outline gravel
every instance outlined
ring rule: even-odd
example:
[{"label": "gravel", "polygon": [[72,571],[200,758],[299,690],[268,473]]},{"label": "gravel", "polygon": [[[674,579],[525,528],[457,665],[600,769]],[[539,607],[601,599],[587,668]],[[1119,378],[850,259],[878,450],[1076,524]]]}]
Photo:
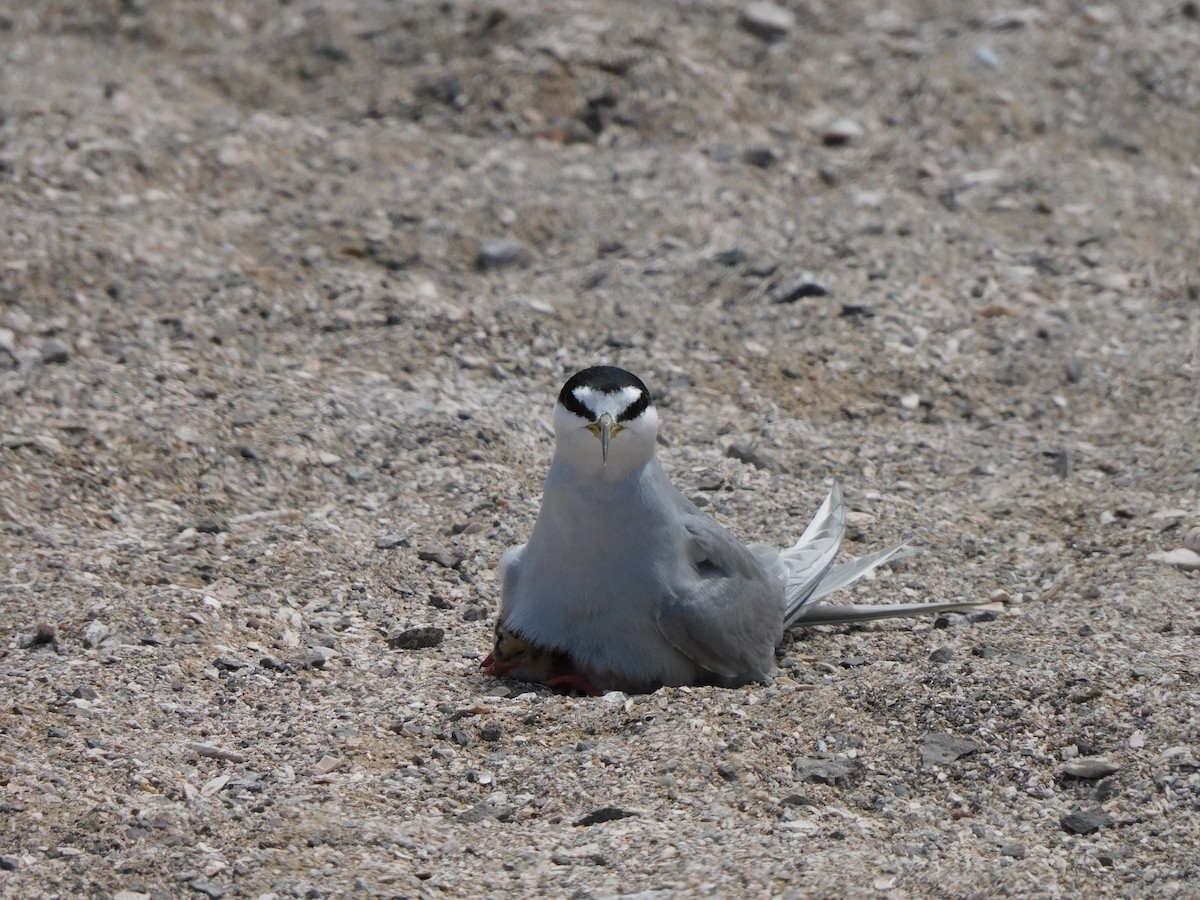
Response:
[{"label": "gravel", "polygon": [[[37,0],[0,15],[0,198],[4,224],[0,292],[0,896],[1187,896],[1200,861],[1200,575],[1192,565],[1200,516],[1200,312],[1195,4],[1076,5],[892,4],[389,2],[82,3]],[[836,478],[846,489],[854,554],[910,537],[917,552],[844,594],[852,602],[993,599],[994,614],[796,631],[774,684],[581,699],[481,675],[496,613],[498,557],[530,532],[551,450],[548,413],[565,376],[600,361],[635,370],[656,393],[666,462],[681,489],[746,540],[791,544]]]}]

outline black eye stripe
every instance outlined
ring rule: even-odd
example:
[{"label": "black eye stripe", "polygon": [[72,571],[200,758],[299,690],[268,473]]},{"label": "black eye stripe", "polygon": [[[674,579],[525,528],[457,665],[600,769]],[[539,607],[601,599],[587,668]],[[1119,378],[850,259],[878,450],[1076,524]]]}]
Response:
[{"label": "black eye stripe", "polygon": [[645,411],[650,404],[650,398],[648,393],[643,389],[636,401],[629,406],[617,416],[617,422],[626,422],[635,419]]},{"label": "black eye stripe", "polygon": [[645,385],[638,377],[627,371],[614,366],[595,366],[578,372],[569,379],[560,391],[559,402],[570,412],[587,420],[592,420],[593,414],[575,395],[576,388],[585,387],[602,394],[614,394],[631,387],[638,391],[638,397],[616,417],[618,422],[626,422],[635,419],[649,407],[651,402],[650,395]]}]

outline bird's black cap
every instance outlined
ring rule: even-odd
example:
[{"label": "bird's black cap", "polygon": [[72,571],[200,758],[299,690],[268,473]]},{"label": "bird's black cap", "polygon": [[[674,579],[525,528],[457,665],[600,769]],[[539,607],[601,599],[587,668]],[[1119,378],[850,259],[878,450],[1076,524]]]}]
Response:
[{"label": "bird's black cap", "polygon": [[559,395],[559,401],[566,409],[582,418],[589,420],[593,419],[593,412],[589,410],[576,394],[578,388],[588,388],[598,393],[614,394],[631,387],[638,391],[638,397],[618,415],[617,421],[622,422],[636,419],[651,403],[650,393],[643,382],[631,372],[614,366],[594,366],[575,373],[564,385]]}]

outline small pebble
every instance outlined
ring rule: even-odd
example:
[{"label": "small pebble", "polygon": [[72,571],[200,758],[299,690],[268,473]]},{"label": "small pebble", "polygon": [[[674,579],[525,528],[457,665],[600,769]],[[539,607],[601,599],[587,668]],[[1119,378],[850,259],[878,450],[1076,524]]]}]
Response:
[{"label": "small pebble", "polygon": [[388,636],[387,641],[389,647],[393,649],[422,649],[432,647],[441,643],[444,638],[444,630],[436,626],[418,626],[397,631]]},{"label": "small pebble", "polygon": [[876,316],[876,312],[874,307],[867,304],[859,303],[845,303],[841,305],[840,316],[846,318],[872,318]]},{"label": "small pebble", "polygon": [[1076,778],[1090,779],[1103,777],[1115,773],[1120,767],[1114,763],[1101,757],[1081,757],[1070,761],[1065,764],[1063,770],[1066,775]]},{"label": "small pebble", "polygon": [[861,124],[849,118],[840,118],[835,120],[822,130],[821,138],[824,145],[830,147],[839,147],[847,145],[864,135],[865,130]]},{"label": "small pebble", "polygon": [[954,654],[953,650],[948,646],[943,646],[933,651],[929,657],[930,661],[936,663],[944,663],[949,661],[953,658]]},{"label": "small pebble", "polygon": [[1003,856],[1018,859],[1024,859],[1026,854],[1025,845],[1018,843],[1010,843],[1002,846],[999,853]]},{"label": "small pebble", "polygon": [[1115,823],[1113,818],[1099,806],[1089,810],[1077,810],[1062,816],[1060,820],[1060,824],[1063,830],[1070,834],[1085,835],[1092,834]]},{"label": "small pebble", "polygon": [[199,743],[192,743],[190,746],[192,750],[200,756],[217,759],[229,762],[238,763],[244,762],[246,758],[244,754],[234,751],[223,749],[211,744]]},{"label": "small pebble", "polygon": [[814,806],[818,805],[812,799],[804,795],[796,793],[792,793],[785,797],[780,801],[783,806],[787,807]]},{"label": "small pebble", "polygon": [[1074,468],[1074,460],[1072,451],[1068,448],[1062,448],[1054,455],[1054,469],[1057,475],[1061,478],[1066,479],[1070,477]]},{"label": "small pebble", "polygon": [[774,152],[769,148],[765,147],[756,147],[745,150],[742,159],[748,165],[759,168],[765,169],[770,167],[776,162],[778,158]]},{"label": "small pebble", "polygon": [[83,642],[86,647],[93,649],[99,646],[104,639],[110,635],[110,629],[104,623],[97,621],[92,621],[84,631]]},{"label": "small pebble", "polygon": [[42,361],[46,364],[64,364],[69,360],[71,349],[65,342],[56,338],[50,338],[41,342],[39,350]]},{"label": "small pebble", "polygon": [[1003,61],[992,48],[984,44],[976,44],[972,49],[972,55],[980,62],[992,70],[999,72],[1003,72],[1005,68]]},{"label": "small pebble", "polygon": [[1185,571],[1193,571],[1200,570],[1200,552],[1183,547],[1167,551],[1151,553],[1148,557],[1151,561],[1162,562]]},{"label": "small pebble", "polygon": [[245,668],[251,668],[253,664],[249,661],[227,656],[222,656],[214,659],[212,665],[219,670],[234,671]]},{"label": "small pebble", "polygon": [[587,827],[638,815],[637,812],[616,807],[602,807],[582,817],[573,824],[578,827]]},{"label": "small pebble", "polygon": [[774,302],[782,304],[795,302],[800,299],[811,297],[820,297],[829,295],[828,287],[816,281],[812,275],[805,273],[805,274],[783,285],[775,290],[772,295]]},{"label": "small pebble", "polygon": [[386,533],[377,537],[375,543],[376,549],[387,550],[409,546],[409,540],[406,535],[398,533]]},{"label": "small pebble", "polygon": [[769,42],[781,40],[794,27],[795,17],[789,10],[771,3],[763,2],[748,3],[742,10],[738,20],[739,26],[745,31]]},{"label": "small pebble", "polygon": [[487,242],[480,247],[476,259],[476,268],[482,271],[492,270],[509,266],[519,263],[525,258],[525,248],[520,242],[505,239]]},{"label": "small pebble", "polygon": [[427,547],[418,550],[418,558],[424,561],[429,561],[448,569],[457,569],[465,559],[465,555],[453,549],[438,547]]},{"label": "small pebble", "polygon": [[503,822],[511,818],[514,812],[513,807],[502,804],[494,804],[486,800],[483,800],[458,815],[461,820],[468,823],[475,823],[492,819]]},{"label": "small pebble", "polygon": [[921,752],[921,762],[923,766],[936,766],[952,762],[963,756],[973,754],[981,749],[980,745],[972,741],[955,737],[948,734],[936,732],[930,732],[924,736]]},{"label": "small pebble", "polygon": [[202,879],[197,878],[188,882],[188,885],[192,890],[205,895],[214,900],[219,900],[226,894],[227,890],[212,882]]},{"label": "small pebble", "polygon": [[342,764],[342,760],[338,757],[326,753],[314,766],[314,771],[319,775],[327,775],[339,768]]}]

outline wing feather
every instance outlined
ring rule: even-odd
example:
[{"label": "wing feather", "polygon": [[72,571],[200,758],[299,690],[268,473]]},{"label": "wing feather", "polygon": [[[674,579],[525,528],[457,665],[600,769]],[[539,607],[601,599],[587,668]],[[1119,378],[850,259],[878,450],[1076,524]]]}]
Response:
[{"label": "wing feather", "polygon": [[774,648],[782,634],[783,622],[782,585],[766,570],[757,556],[706,515],[691,515],[683,520],[685,548],[694,576],[684,579],[683,586],[664,599],[657,613],[657,626],[669,643],[705,669],[727,680],[742,682],[765,678],[773,665]]}]

